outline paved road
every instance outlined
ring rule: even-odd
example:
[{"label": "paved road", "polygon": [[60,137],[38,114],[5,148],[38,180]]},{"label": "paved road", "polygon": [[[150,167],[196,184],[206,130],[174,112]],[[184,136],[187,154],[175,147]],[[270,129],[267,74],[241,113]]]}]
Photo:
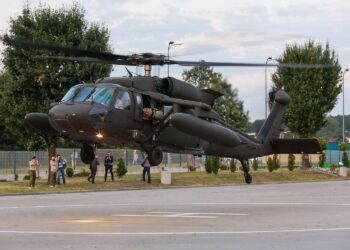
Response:
[{"label": "paved road", "polygon": [[10,196],[0,197],[0,249],[85,249],[211,249],[328,249],[350,249],[350,181],[331,181],[325,182],[286,184],[226,186],[222,187],[168,189],[156,190],[123,191],[23,196]]}]

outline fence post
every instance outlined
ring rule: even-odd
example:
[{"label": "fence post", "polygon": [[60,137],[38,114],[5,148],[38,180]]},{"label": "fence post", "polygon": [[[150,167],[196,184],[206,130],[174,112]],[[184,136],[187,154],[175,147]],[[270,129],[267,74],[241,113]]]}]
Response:
[{"label": "fence post", "polygon": [[128,167],[128,152],[126,149],[124,153],[125,159],[125,166],[127,170]]},{"label": "fence post", "polygon": [[16,166],[17,161],[16,156],[17,158],[16,151],[15,149],[13,152],[13,164],[14,178],[16,181],[17,169],[17,164]]}]

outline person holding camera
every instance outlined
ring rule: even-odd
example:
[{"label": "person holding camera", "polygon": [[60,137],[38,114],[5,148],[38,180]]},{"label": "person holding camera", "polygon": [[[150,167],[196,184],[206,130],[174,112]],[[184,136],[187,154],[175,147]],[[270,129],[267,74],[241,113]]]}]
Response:
[{"label": "person holding camera", "polygon": [[106,183],[107,177],[108,172],[110,172],[112,180],[113,182],[114,180],[113,168],[113,164],[114,160],[113,157],[109,151],[105,157],[104,163],[105,169],[105,174],[104,179]]}]

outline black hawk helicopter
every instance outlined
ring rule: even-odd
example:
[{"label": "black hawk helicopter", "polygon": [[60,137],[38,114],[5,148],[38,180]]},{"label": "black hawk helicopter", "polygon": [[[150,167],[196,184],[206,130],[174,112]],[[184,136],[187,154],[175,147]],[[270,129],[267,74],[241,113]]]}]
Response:
[{"label": "black hawk helicopter", "polygon": [[322,152],[316,139],[280,139],[279,135],[282,130],[283,116],[290,99],[287,93],[281,89],[270,92],[270,99],[274,104],[256,139],[225,123],[213,109],[213,104],[222,94],[211,89],[200,89],[188,83],[172,77],[161,78],[156,76],[151,76],[152,65],[213,66],[265,67],[270,66],[304,68],[326,67],[328,65],[290,64],[273,64],[226,62],[186,61],[170,60],[167,56],[150,53],[123,55],[93,51],[86,49],[71,47],[4,36],[1,40],[9,46],[19,46],[24,48],[41,49],[65,53],[66,57],[52,56],[51,59],[132,66],[144,65],[145,76],[133,76],[130,72],[129,77],[106,77],[98,80],[92,84],[79,84],[72,87],[64,96],[60,102],[53,104],[48,113],[30,113],[25,116],[25,120],[28,124],[44,133],[55,134],[75,140],[82,143],[81,158],[84,163],[89,164],[95,157],[95,144],[98,142],[129,147],[147,152],[151,166],[156,166],[162,162],[163,152],[182,153],[197,155],[210,155],[235,158],[241,162],[246,183],[251,183],[252,178],[249,172],[248,159],[272,154],[305,153],[309,154]]}]

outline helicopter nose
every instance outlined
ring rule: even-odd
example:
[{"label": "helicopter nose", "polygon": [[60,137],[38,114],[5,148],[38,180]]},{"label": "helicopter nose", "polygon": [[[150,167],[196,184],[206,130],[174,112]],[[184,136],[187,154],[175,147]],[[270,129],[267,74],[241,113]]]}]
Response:
[{"label": "helicopter nose", "polygon": [[56,130],[64,134],[67,133],[69,134],[74,133],[82,133],[80,134],[90,133],[94,132],[94,129],[91,125],[90,120],[90,116],[89,114],[92,108],[92,104],[86,104],[82,103],[76,104],[70,104],[62,103],[53,107],[49,112],[50,121]]},{"label": "helicopter nose", "polygon": [[42,113],[30,113],[26,115],[24,119],[26,124],[27,124],[33,128],[34,128],[40,131],[45,134],[56,135],[59,133],[54,129],[50,123],[48,114]]}]

